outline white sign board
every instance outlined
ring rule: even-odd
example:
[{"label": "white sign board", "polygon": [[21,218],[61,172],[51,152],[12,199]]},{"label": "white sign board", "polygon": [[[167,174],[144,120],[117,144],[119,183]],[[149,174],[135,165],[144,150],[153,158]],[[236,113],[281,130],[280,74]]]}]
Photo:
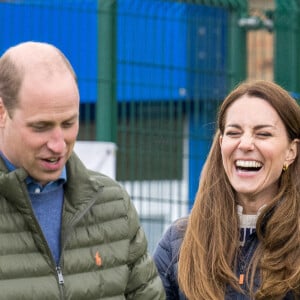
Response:
[{"label": "white sign board", "polygon": [[74,148],[74,150],[79,157],[83,162],[87,168],[104,174],[114,179],[115,179],[116,175],[116,154],[117,148],[115,144],[111,142],[86,141],[85,141],[76,141]]}]

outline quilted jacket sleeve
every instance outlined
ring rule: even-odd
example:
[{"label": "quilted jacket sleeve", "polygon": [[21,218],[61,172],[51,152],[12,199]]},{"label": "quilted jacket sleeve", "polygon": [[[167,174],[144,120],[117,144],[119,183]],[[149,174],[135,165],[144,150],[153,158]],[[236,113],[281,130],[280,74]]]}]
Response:
[{"label": "quilted jacket sleeve", "polygon": [[132,237],[130,244],[129,260],[128,264],[130,269],[130,276],[128,280],[126,299],[135,300],[161,300],[166,299],[162,283],[153,260],[147,250],[147,241],[143,230],[139,223],[139,219],[136,211],[130,199],[128,202],[128,219],[130,230]]}]

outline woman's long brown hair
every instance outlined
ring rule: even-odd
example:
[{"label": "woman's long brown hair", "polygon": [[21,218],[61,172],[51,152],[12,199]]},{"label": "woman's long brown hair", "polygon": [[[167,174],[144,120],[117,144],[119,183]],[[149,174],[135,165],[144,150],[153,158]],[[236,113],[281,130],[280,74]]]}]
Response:
[{"label": "woman's long brown hair", "polygon": [[[268,102],[277,112],[285,126],[290,140],[300,139],[300,108],[296,101],[283,89],[274,83],[266,81],[257,81],[250,83],[242,83],[228,95],[220,107],[217,121],[218,125],[212,146],[202,171],[199,186],[193,207],[190,215],[186,232],[180,251],[179,262],[179,286],[189,300],[215,300],[224,299],[226,287],[228,284],[238,291],[241,291],[237,278],[234,271],[239,247],[239,221],[236,206],[235,192],[230,184],[223,168],[219,139],[223,132],[227,110],[232,103],[244,95],[258,97]],[[251,299],[282,299],[287,292],[292,291],[299,296],[300,286],[300,175],[299,142],[296,161],[283,173],[280,179],[278,194],[259,216],[256,229],[260,243],[247,270]],[[257,291],[253,292],[253,279],[258,269],[261,277],[261,284]]]}]

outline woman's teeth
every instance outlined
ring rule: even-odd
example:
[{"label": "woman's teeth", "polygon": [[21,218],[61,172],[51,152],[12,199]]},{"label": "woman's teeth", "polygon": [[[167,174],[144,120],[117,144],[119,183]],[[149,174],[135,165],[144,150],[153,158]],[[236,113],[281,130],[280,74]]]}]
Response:
[{"label": "woman's teeth", "polygon": [[259,163],[261,162],[250,160],[252,161],[242,160],[237,160],[235,164],[237,168],[244,169],[248,169],[252,170],[253,169],[257,170],[261,168],[262,167],[262,163]]}]

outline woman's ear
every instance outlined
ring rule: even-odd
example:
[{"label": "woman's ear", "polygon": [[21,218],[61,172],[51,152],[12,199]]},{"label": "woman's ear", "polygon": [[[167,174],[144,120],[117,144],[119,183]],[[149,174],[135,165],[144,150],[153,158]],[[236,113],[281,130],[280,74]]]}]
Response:
[{"label": "woman's ear", "polygon": [[219,144],[221,147],[222,141],[223,136],[221,134],[219,137]]},{"label": "woman's ear", "polygon": [[293,163],[296,158],[298,154],[298,145],[300,140],[298,139],[294,139],[290,144],[287,154],[286,159],[286,163],[288,166]]}]

